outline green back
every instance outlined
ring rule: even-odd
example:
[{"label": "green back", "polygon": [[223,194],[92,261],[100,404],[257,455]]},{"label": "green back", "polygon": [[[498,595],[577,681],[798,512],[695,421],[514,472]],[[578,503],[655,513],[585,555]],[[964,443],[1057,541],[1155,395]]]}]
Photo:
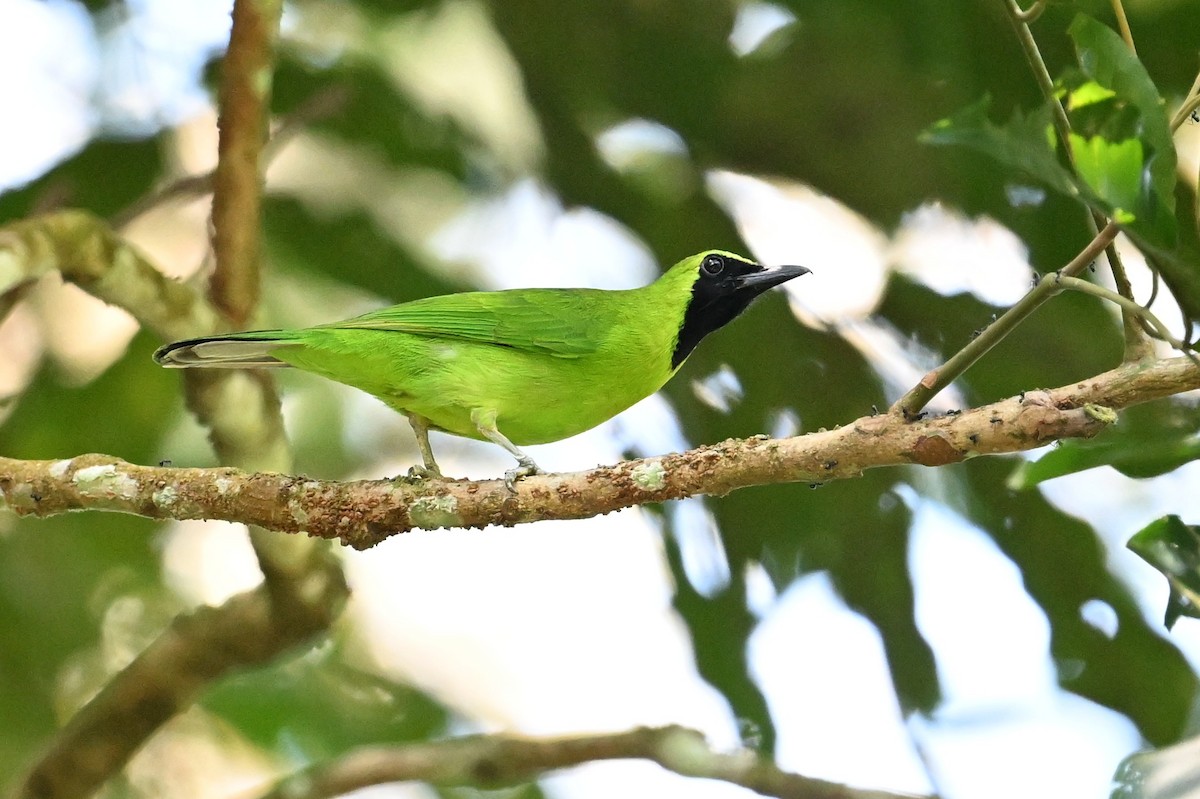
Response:
[{"label": "green back", "polygon": [[325,329],[365,329],[403,332],[426,336],[492,344],[567,358],[576,358],[595,352],[617,319],[606,311],[622,292],[578,289],[517,289],[497,292],[471,292],[425,298],[372,312],[349,320],[321,326]]}]

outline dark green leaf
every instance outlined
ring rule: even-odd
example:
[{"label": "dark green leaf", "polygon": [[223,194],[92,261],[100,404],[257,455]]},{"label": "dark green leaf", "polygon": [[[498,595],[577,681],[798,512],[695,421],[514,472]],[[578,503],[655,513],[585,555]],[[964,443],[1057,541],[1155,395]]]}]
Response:
[{"label": "dark green leaf", "polygon": [[[977,458],[949,468],[965,477],[971,490],[956,493],[970,519],[983,527],[1020,569],[1027,590],[1045,611],[1051,630],[1051,652],[1059,668],[1062,687],[1127,715],[1151,743],[1163,744],[1176,740],[1186,723],[1199,686],[1196,674],[1176,647],[1151,626],[1127,587],[1110,572],[1102,543],[1092,528],[1052,506],[1039,492],[1012,492],[999,489],[1009,465],[998,458]],[[1084,604],[1097,599],[1113,609],[1118,623],[1112,637],[1097,630],[1080,614]]]},{"label": "dark green leaf", "polygon": [[1068,108],[1100,116],[1090,121],[1098,130],[1071,134],[1070,143],[1076,176],[1059,160],[1057,136],[1051,124],[1051,108],[1048,104],[1027,115],[1016,112],[1002,127],[987,119],[988,98],[931,127],[921,137],[925,143],[964,145],[1027,173],[1063,195],[1077,199],[1161,246],[1170,247],[1175,243],[1174,194],[1176,157],[1163,101],[1142,65],[1116,33],[1084,15],[1078,15],[1070,28],[1086,80],[1077,80],[1065,91]]},{"label": "dark green leaf", "polygon": [[[749,562],[762,563],[781,592],[798,576],[815,570],[828,570],[836,587],[848,605],[871,621],[880,630],[899,701],[906,710],[930,710],[937,704],[939,692],[933,655],[914,622],[911,582],[906,560],[909,513],[890,491],[896,475],[877,470],[853,481],[839,481],[813,488],[792,484],[760,487],[729,495],[713,505],[733,574],[741,575]],[[770,297],[697,349],[669,389],[691,441],[704,442],[768,432],[772,421],[765,410],[794,407],[800,411],[805,431],[834,424],[869,411],[872,403],[885,405],[877,376],[839,336],[818,334],[799,326],[781,298]],[[735,582],[731,597],[720,596],[699,605],[693,616],[686,615],[700,659],[740,659],[750,618]],[[699,402],[688,386],[691,378],[712,373],[723,364],[730,364],[749,399],[725,415]],[[795,354],[779,360],[750,357],[769,338],[778,351]],[[696,623],[711,626],[711,633],[697,633]],[[848,411],[847,396],[855,403]]]},{"label": "dark green leaf", "polygon": [[1027,116],[1016,110],[1009,121],[1002,126],[992,123],[988,117],[990,98],[985,97],[980,101],[967,107],[951,117],[940,120],[922,134],[920,140],[925,143],[939,145],[963,145],[990,156],[1002,163],[1020,170],[1068,197],[1079,198],[1083,194],[1076,180],[1060,162],[1055,150],[1050,110],[1048,106],[1043,106]]},{"label": "dark green leaf", "polygon": [[1152,522],[1133,536],[1126,546],[1166,576],[1171,588],[1164,621],[1169,630],[1181,616],[1200,618],[1200,528],[1184,524],[1178,516],[1168,515]]},{"label": "dark green leaf", "polygon": [[85,208],[105,218],[122,209],[147,192],[162,173],[162,148],[156,139],[138,140],[93,140],[80,151],[56,166],[40,178],[19,189],[0,194],[0,221],[19,218],[48,203],[51,207],[68,206]]},{"label": "dark green leaf", "polygon": [[178,376],[156,366],[149,357],[158,343],[149,334],[141,333],[132,339],[127,352],[97,378],[82,386],[66,385],[58,370],[48,365],[19,399],[12,414],[0,427],[0,451],[11,457],[45,458],[54,457],[72,457],[83,452],[102,452],[138,463],[154,463],[170,455],[159,450],[162,434],[177,412],[180,403]]},{"label": "dark green leaf", "polygon": [[300,201],[289,198],[267,198],[264,202],[263,225],[266,251],[271,262],[277,266],[315,273],[366,289],[396,302],[445,293],[462,288],[453,286],[439,279],[424,268],[419,257],[387,234],[361,209],[316,213]]}]

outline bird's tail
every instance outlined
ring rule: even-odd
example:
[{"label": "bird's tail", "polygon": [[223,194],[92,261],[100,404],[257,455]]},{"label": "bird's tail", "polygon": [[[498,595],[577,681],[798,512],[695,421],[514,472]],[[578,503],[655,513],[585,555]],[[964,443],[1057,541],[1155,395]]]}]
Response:
[{"label": "bird's tail", "polygon": [[154,360],[163,367],[184,368],[236,368],[285,367],[289,364],[273,356],[279,349],[301,344],[290,331],[274,330],[270,331],[255,331],[183,340],[160,347],[153,355]]}]

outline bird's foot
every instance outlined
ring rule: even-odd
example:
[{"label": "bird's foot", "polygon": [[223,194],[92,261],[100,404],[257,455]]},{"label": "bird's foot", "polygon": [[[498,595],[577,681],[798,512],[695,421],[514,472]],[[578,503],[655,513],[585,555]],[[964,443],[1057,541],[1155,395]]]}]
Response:
[{"label": "bird's foot", "polygon": [[504,483],[509,492],[515,494],[516,492],[516,481],[523,477],[544,473],[530,457],[518,458],[518,466],[505,472]]}]

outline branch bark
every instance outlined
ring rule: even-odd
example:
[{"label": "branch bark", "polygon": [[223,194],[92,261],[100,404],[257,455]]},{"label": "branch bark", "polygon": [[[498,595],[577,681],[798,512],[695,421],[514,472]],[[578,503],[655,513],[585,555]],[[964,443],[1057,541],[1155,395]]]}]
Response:
[{"label": "branch bark", "polygon": [[359,749],[335,761],[292,774],[274,787],[263,799],[325,799],[370,786],[403,781],[421,781],[441,786],[471,786],[491,789],[530,781],[548,771],[600,760],[646,759],[684,776],[722,780],[754,791],[762,795],[787,799],[901,799],[904,795],[883,791],[859,789],[783,771],[770,762],[750,752],[724,753],[711,750],[701,733],[677,725],[607,734],[539,739],[505,735],[480,735],[433,743]]},{"label": "branch bark", "polygon": [[73,510],[110,510],[156,518],[225,520],[330,539],[361,549],[413,528],[508,526],[536,520],[585,518],[636,505],[702,494],[721,495],[746,486],[786,482],[818,483],[858,476],[866,469],[906,464],[940,466],[976,456],[1028,450],[1061,438],[1094,436],[1116,417],[1109,411],[1200,387],[1200,369],[1188,358],[1173,358],[1146,364],[1127,364],[1089,379],[1048,391],[1036,391],[957,414],[908,422],[898,413],[863,417],[843,427],[785,439],[755,438],[729,441],[677,454],[625,462],[584,472],[540,475],[521,480],[514,495],[499,481],[382,479],[341,483],[273,473],[249,473],[231,468],[185,469],[138,466],[103,455],[87,455],[60,461],[24,461],[0,457],[0,499],[17,514],[46,516]]}]

